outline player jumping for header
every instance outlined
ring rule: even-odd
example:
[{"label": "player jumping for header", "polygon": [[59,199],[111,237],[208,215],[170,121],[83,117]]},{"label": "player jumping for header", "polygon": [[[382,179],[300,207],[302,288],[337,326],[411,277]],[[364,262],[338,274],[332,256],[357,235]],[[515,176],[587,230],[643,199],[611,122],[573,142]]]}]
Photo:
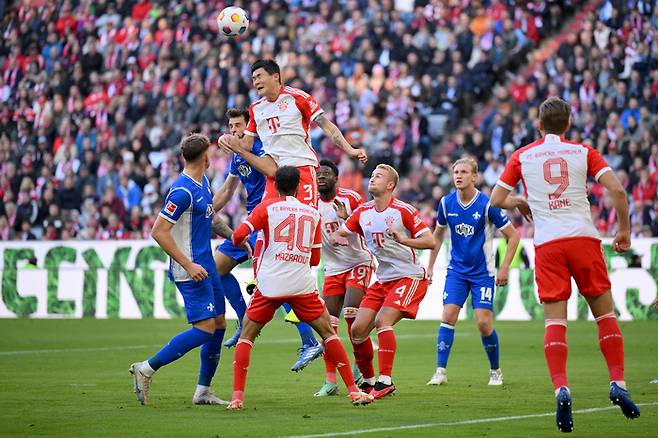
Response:
[{"label": "player jumping for header", "polygon": [[[325,134],[351,157],[366,163],[367,157],[365,149],[355,149],[349,144],[335,124],[328,120],[319,104],[312,96],[300,89],[282,85],[280,68],[275,61],[259,59],[251,67],[253,87],[261,98],[249,106],[249,122],[242,138],[233,134],[222,135],[218,140],[220,147],[238,154],[252,166],[266,176],[266,186],[264,200],[278,197],[274,184],[274,175],[278,166],[290,165],[296,167],[300,173],[300,186],[296,196],[302,203],[317,208],[318,194],[316,171],[319,164],[317,156],[311,144],[309,130],[312,121],[318,124]],[[301,349],[299,359],[290,370],[299,371],[322,354],[322,349],[316,344],[305,343]],[[261,157],[253,153],[252,145],[256,137],[261,139],[265,153]],[[257,241],[253,256],[256,261],[260,256],[263,240],[262,235]],[[284,307],[290,311],[288,304],[284,302]]]},{"label": "player jumping for header", "polygon": [[[415,319],[419,305],[426,293],[428,285],[425,270],[416,258],[415,249],[433,249],[435,245],[433,235],[414,207],[395,198],[393,192],[399,180],[398,173],[390,165],[380,164],[374,169],[367,189],[374,199],[358,207],[336,233],[340,237],[345,238],[354,232],[363,236],[369,249],[379,262],[376,272],[378,281],[368,288],[361,303],[351,330],[357,361],[364,378],[362,389],[370,391],[375,398],[381,398],[396,391],[391,377],[396,348],[396,338],[392,327],[403,318]],[[366,342],[374,326],[377,330],[379,345],[378,356],[379,376],[376,382],[372,362],[374,354],[371,343]]]},{"label": "player jumping for header", "polygon": [[301,203],[295,196],[299,183],[300,173],[294,166],[282,166],[275,173],[275,184],[280,197],[261,202],[233,234],[233,243],[239,245],[254,231],[263,230],[266,238],[262,256],[257,272],[258,285],[247,310],[243,323],[242,334],[237,344],[233,363],[234,383],[232,400],[227,408],[233,410],[243,409],[244,392],[252,347],[260,331],[272,318],[277,308],[284,302],[289,303],[299,319],[309,323],[322,338],[327,359],[334,363],[348,389],[351,402],[355,405],[371,403],[373,399],[371,395],[361,392],[355,383],[345,348],[331,326],[329,315],[316,290],[316,280],[310,268],[319,264],[321,243],[321,220],[318,210]]},{"label": "player jumping for header", "polygon": [[430,255],[428,271],[431,280],[437,255],[444,239],[445,229],[450,228],[451,256],[444,287],[442,320],[437,336],[437,369],[427,385],[440,385],[448,382],[446,368],[454,338],[455,328],[460,311],[470,294],[477,324],[490,365],[489,378],[489,385],[502,385],[503,377],[499,365],[499,343],[497,334],[493,326],[494,276],[493,227],[498,228],[509,242],[503,262],[495,278],[495,285],[502,286],[507,284],[510,263],[519,243],[519,235],[503,211],[490,205],[489,198],[475,188],[475,183],[478,172],[477,163],[471,158],[461,158],[452,165],[454,184],[457,190],[441,199],[438,206],[437,223],[434,235],[437,245]]},{"label": "player jumping for header", "polygon": [[[265,177],[242,157],[237,154],[232,154],[228,175],[225,182],[215,195],[213,200],[215,211],[221,210],[234,194],[239,182],[243,185],[247,193],[246,209],[249,215],[261,201],[265,190]],[[242,247],[236,247],[228,238],[217,249],[215,256],[217,267],[227,299],[237,314],[239,326],[234,335],[223,344],[227,347],[235,346],[240,336],[242,320],[246,311],[246,307],[239,284],[230,271],[236,266],[249,258],[249,252]],[[311,327],[307,324],[300,322],[295,324],[302,342],[301,354],[291,369],[297,371],[302,369],[319,356],[322,348],[313,335]],[[249,120],[249,113],[245,110],[233,108],[228,110],[226,114],[229,121],[229,129],[232,134],[242,138]],[[264,155],[261,142],[257,137],[253,143],[251,153],[259,157]],[[254,249],[257,233],[253,232],[244,245]]]},{"label": "player jumping for header", "polygon": [[535,224],[535,274],[539,298],[544,307],[545,329],[544,350],[557,401],[556,420],[559,430],[570,433],[573,429],[572,404],[566,374],[567,350],[566,336],[567,324],[567,303],[571,293],[572,276],[597,322],[600,348],[608,367],[610,384],[609,395],[611,402],[619,406],[626,418],[639,418],[640,410],[633,402],[627,389],[624,377],[624,352],[623,339],[615,314],[611,288],[598,232],[592,221],[587,192],[587,178],[592,177],[603,185],[611,195],[618,219],[618,229],[613,242],[613,249],[621,254],[630,248],[630,220],[626,191],[599,152],[589,146],[568,141],[562,138],[571,126],[571,106],[561,99],[554,97],[542,102],[539,112],[541,139],[516,151],[510,158],[491,196],[491,204],[500,208],[511,209],[519,206],[524,201],[508,195],[521,180]]}]

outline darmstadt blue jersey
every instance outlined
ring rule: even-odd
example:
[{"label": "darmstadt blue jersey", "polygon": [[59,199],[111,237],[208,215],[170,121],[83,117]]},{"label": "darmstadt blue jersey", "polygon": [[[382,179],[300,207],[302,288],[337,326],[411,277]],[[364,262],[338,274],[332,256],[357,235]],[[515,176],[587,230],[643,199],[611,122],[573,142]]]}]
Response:
[{"label": "darmstadt blue jersey", "polygon": [[[212,228],[212,220],[214,213],[212,202],[213,197],[208,180],[204,174],[202,185],[184,172],[183,172],[172,186],[164,202],[160,216],[174,224],[171,234],[180,250],[192,261],[202,266],[209,272],[216,270],[211,247]],[[169,278],[177,282],[192,281],[191,277],[179,263],[170,259]]]},{"label": "darmstadt blue jersey", "polygon": [[[235,176],[239,177],[247,193],[247,200],[246,204],[247,214],[250,214],[263,198],[266,183],[265,176],[255,169],[243,158],[237,154],[233,154],[229,169],[229,175]],[[257,156],[263,156],[265,153],[260,139],[256,138],[253,144],[252,153]]]},{"label": "darmstadt blue jersey", "polygon": [[489,197],[478,191],[472,201],[467,205],[463,205],[455,191],[441,199],[438,206],[437,223],[440,227],[449,227],[451,236],[451,258],[448,268],[461,275],[476,276],[493,276],[495,272],[495,265],[493,245],[494,226],[500,229],[512,225],[503,211],[490,205]]}]

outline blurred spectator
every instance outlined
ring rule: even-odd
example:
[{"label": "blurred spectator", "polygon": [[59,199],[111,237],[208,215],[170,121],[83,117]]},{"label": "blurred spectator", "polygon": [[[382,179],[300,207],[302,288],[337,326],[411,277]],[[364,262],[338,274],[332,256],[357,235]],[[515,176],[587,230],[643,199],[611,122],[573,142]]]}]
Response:
[{"label": "blurred spectator", "polygon": [[[481,189],[487,193],[512,151],[537,137],[537,106],[549,95],[560,95],[573,106],[573,127],[568,136],[598,149],[625,181],[627,191],[644,204],[636,232],[656,234],[656,214],[658,75],[654,2],[600,2],[573,30],[561,28],[581,2],[489,0],[483,1],[291,1],[245,2],[252,22],[245,38],[227,41],[216,31],[215,16],[226,2],[131,0],[116,2],[64,1],[33,7],[30,2],[12,2],[1,15],[0,68],[0,238],[18,238],[26,219],[37,237],[47,239],[98,239],[147,237],[154,217],[181,166],[177,146],[183,135],[194,130],[215,138],[226,128],[225,111],[230,106],[246,106],[257,97],[250,87],[250,64],[260,57],[274,58],[281,64],[284,82],[312,93],[354,146],[367,148],[371,158],[365,168],[348,159],[313,125],[310,138],[317,153],[339,163],[341,184],[365,195],[366,178],[377,163],[390,163],[402,173],[399,196],[414,203],[429,222],[433,222],[438,199],[451,188],[450,163],[458,154],[473,154],[481,165]],[[610,234],[614,216],[603,190],[591,187],[596,222],[604,234]],[[214,189],[222,184],[229,159],[213,148],[208,176]],[[516,74],[508,86],[508,77],[528,62],[527,54],[547,37],[555,38],[557,53],[542,59],[547,44],[531,56],[530,75]],[[237,193],[225,208],[234,224],[244,216],[244,193]],[[494,106],[482,116],[477,113],[493,94]],[[531,238],[532,226],[524,224],[521,232]]]}]

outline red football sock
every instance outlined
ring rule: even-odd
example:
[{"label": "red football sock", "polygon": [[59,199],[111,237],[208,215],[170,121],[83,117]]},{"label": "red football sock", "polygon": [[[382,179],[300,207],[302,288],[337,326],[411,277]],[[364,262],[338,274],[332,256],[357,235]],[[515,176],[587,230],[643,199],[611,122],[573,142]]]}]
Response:
[{"label": "red football sock", "polygon": [[[326,381],[331,383],[336,384],[336,367],[334,363],[328,359],[326,353],[323,353],[323,358],[325,363],[326,375]],[[338,329],[338,318],[330,315],[332,328],[334,329],[334,333],[337,333]]]},{"label": "red football sock", "polygon": [[339,373],[349,392],[357,392],[359,390],[355,383],[354,378],[345,349],[344,348],[337,335],[334,335],[324,340],[324,344],[326,356],[329,361],[334,363]]},{"label": "red football sock", "polygon": [[237,344],[236,347],[233,364],[233,394],[232,399],[244,400],[244,392],[246,381],[247,373],[250,361],[250,355],[253,347],[253,343],[245,339],[240,339]]},{"label": "red football sock", "polygon": [[624,349],[623,338],[614,312],[596,318],[598,326],[598,332],[600,348],[608,367],[610,381],[624,381]]},{"label": "red football sock", "polygon": [[379,366],[379,375],[391,376],[396,350],[396,338],[392,326],[385,326],[377,329],[379,344],[378,356]]},{"label": "red football sock", "polygon": [[374,378],[375,375],[373,363],[374,355],[374,351],[371,339],[368,336],[363,343],[358,344],[352,343],[354,351],[355,361],[356,364],[365,379]]},{"label": "red football sock", "polygon": [[547,320],[546,323],[544,343],[544,348],[545,356],[552,382],[555,390],[563,386],[567,386],[566,368],[568,348],[566,341],[566,335],[567,325],[566,320]]}]

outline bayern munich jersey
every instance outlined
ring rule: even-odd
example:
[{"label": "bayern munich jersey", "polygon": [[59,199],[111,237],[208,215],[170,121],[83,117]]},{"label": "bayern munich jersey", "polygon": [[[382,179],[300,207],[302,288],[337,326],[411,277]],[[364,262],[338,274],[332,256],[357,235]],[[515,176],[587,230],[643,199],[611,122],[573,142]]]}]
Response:
[{"label": "bayern munich jersey", "polygon": [[596,181],[606,172],[611,170],[599,152],[588,146],[567,141],[554,134],[547,134],[545,137],[518,150],[511,156],[497,184],[508,190],[512,190],[521,180],[535,223],[535,235],[534,240],[536,245],[557,239],[582,236],[599,238],[599,234],[592,221],[587,193],[587,177],[593,177]]},{"label": "bayern munich jersey", "polygon": [[[229,175],[238,177],[245,188],[247,194],[246,209],[249,215],[262,199],[265,191],[265,176],[253,167],[243,158],[237,154],[233,154],[229,168]],[[259,157],[265,155],[262,144],[259,138],[256,138],[253,144],[252,153]]]},{"label": "bayern munich jersey", "polygon": [[[201,184],[183,172],[173,184],[164,202],[163,207],[159,215],[166,220],[174,224],[170,233],[179,249],[193,262],[202,266],[208,271],[216,269],[211,248],[211,229],[214,212],[212,201],[213,197],[208,180],[204,174]],[[193,280],[182,266],[174,260],[170,259],[169,277],[173,281],[180,282]]]},{"label": "bayern munich jersey", "polygon": [[310,262],[312,248],[320,249],[322,245],[321,234],[320,213],[315,209],[302,203],[294,197],[289,196],[266,200],[259,204],[244,222],[253,231],[263,230],[265,241],[257,272],[258,288],[264,296],[275,297],[304,294],[316,291],[316,279],[311,270]]},{"label": "bayern munich jersey", "polygon": [[281,86],[279,93],[275,101],[271,102],[264,97],[250,105],[250,119],[245,132],[246,135],[257,136],[262,140],[265,154],[270,155],[279,166],[289,165],[294,167],[309,166],[317,167],[319,163],[315,152],[312,147],[309,134],[310,122],[316,119],[323,111],[315,99],[304,91],[288,86]]},{"label": "bayern munich jersey", "polygon": [[495,275],[495,254],[493,250],[493,243],[494,227],[502,229],[512,225],[503,211],[490,205],[490,200],[485,194],[478,191],[472,200],[467,205],[463,205],[456,190],[448,195],[444,196],[439,203],[437,211],[437,225],[442,228],[449,227],[451,238],[451,247],[449,269],[458,274],[471,277]]},{"label": "bayern munich jersey", "polygon": [[368,248],[376,258],[378,262],[376,273],[377,278],[380,282],[384,282],[406,277],[421,279],[425,277],[425,270],[416,257],[414,249],[396,242],[390,231],[396,231],[411,238],[415,238],[430,230],[420,217],[419,213],[414,207],[395,198],[391,198],[389,205],[381,212],[377,211],[374,200],[360,205],[342,226],[349,231],[362,235],[365,239]]},{"label": "bayern munich jersey", "polygon": [[[324,271],[326,276],[331,276],[340,274],[351,270],[355,267],[359,265],[372,263],[372,257],[366,247],[362,237],[358,234],[351,234],[347,239],[347,245],[334,245],[330,242],[330,238],[345,221],[339,217],[334,207],[333,199],[327,202],[319,198],[318,207],[322,220],[322,256],[324,263]],[[338,188],[335,199],[337,199],[345,205],[348,215],[351,215],[356,208],[363,203],[363,199],[358,193],[348,189]]]}]

